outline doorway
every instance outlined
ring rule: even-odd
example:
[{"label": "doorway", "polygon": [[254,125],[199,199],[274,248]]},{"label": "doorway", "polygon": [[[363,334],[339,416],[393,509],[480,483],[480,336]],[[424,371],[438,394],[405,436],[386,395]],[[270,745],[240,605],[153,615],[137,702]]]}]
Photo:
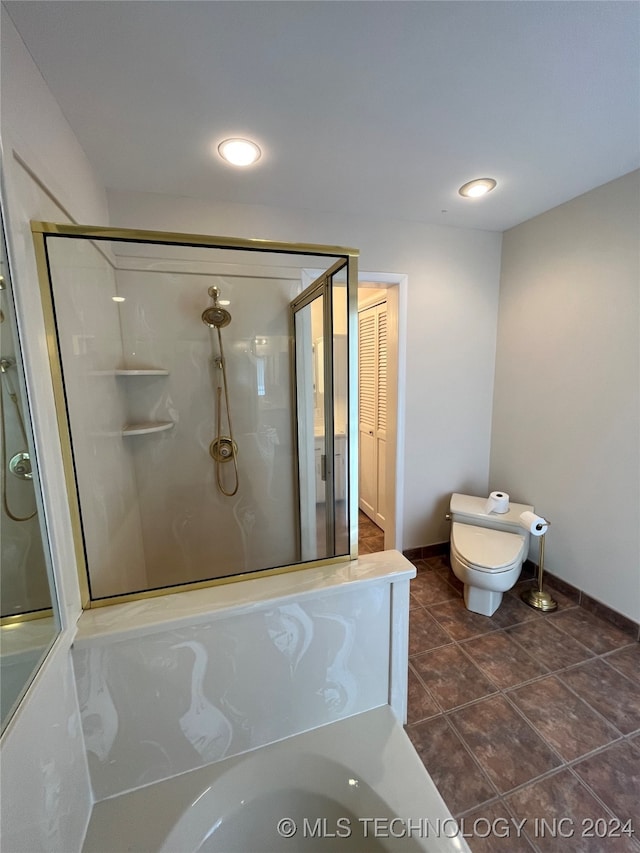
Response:
[{"label": "doorway", "polygon": [[[381,295],[386,299],[387,321],[386,449],[384,467],[384,530],[373,523],[363,511],[357,508],[358,530],[353,530],[359,542],[359,554],[395,549],[402,552],[403,534],[404,446],[406,349],[407,303],[408,275],[398,273],[360,271],[358,278],[358,309],[374,302]],[[323,272],[320,268],[303,269],[302,280],[303,287],[307,289]],[[350,470],[351,478],[359,478],[359,458]]]},{"label": "doorway", "polygon": [[358,285],[359,368],[358,372],[359,410],[358,414],[359,450],[358,468],[359,476],[359,553],[368,553],[391,549],[402,550],[402,460],[404,412],[404,384],[401,379],[404,374],[405,357],[403,328],[406,323],[405,306],[406,276],[384,273],[361,273]]},{"label": "doorway", "polygon": [[359,385],[359,509],[383,532],[385,527],[385,507],[386,501],[385,472],[387,418],[387,306],[386,289],[376,289],[366,293],[359,292],[358,323]]}]

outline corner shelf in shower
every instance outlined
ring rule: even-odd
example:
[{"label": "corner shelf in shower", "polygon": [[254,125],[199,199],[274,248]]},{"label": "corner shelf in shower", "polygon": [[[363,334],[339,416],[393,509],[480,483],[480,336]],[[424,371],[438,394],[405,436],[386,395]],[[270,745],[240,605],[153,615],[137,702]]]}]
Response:
[{"label": "corner shelf in shower", "polygon": [[[174,421],[144,421],[127,424],[121,431],[121,436],[133,436],[144,435],[166,431],[174,427]],[[169,375],[168,369],[154,368],[132,368],[122,367],[114,369],[115,376],[130,377],[140,376],[144,377],[155,376],[165,376]]]},{"label": "corner shelf in shower", "polygon": [[171,429],[175,425],[173,421],[166,422],[144,422],[129,424],[124,427],[121,432],[122,436],[126,436],[143,435],[165,431]]}]

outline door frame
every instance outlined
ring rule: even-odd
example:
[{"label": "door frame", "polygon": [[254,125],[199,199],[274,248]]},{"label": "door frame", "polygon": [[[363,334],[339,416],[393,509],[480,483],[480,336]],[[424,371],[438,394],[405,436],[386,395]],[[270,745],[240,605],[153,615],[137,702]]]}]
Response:
[{"label": "door frame", "polygon": [[[386,491],[386,514],[384,544],[385,549],[403,551],[404,509],[406,388],[406,362],[408,274],[385,272],[373,272],[358,270],[358,293],[369,285],[387,289],[388,376],[387,389],[388,421],[386,462],[385,467]],[[323,273],[321,269],[304,269],[302,282],[304,289]]]}]

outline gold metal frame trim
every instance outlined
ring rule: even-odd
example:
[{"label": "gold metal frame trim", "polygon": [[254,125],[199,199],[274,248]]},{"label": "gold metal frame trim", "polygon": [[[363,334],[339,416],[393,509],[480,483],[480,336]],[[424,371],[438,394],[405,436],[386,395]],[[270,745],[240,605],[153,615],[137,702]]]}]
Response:
[{"label": "gold metal frame trim", "polygon": [[350,529],[349,538],[351,549],[351,558],[356,559],[358,555],[358,511],[359,452],[358,369],[358,274],[357,256],[350,256],[348,260],[347,273],[347,341],[348,363],[347,400],[347,418],[348,432],[347,441],[348,465],[346,483]]},{"label": "gold metal frame trim", "polygon": [[62,224],[39,221],[32,221],[31,226],[32,233],[47,236],[73,237],[89,239],[191,246],[198,246],[207,248],[238,249],[290,254],[343,256],[348,258],[359,256],[359,251],[353,248],[318,244],[290,243],[254,238],[238,238],[176,232],[169,232],[108,227]]},{"label": "gold metal frame trim", "polygon": [[45,243],[45,233],[34,231],[33,236],[37,271],[45,329],[47,347],[63,466],[75,557],[76,561],[81,603],[83,608],[89,607],[90,595],[79,504],[66,402],[66,398],[62,376],[61,357],[58,346],[50,281],[48,260]]},{"label": "gold metal frame trim", "polygon": [[349,320],[349,402],[349,484],[357,474],[357,394],[352,383],[357,376],[357,352],[354,343],[357,339],[357,311],[354,319],[352,309],[357,303],[357,249],[319,244],[288,243],[263,239],[234,238],[197,234],[32,221],[31,226],[34,246],[59,435],[82,607],[89,609],[178,593],[331,565],[347,564],[358,557],[357,520],[357,490],[349,487],[350,553],[330,558],[253,571],[224,577],[91,600],[70,432],[51,288],[45,237],[74,237],[79,239],[147,243],[317,256],[331,256],[339,258],[321,277],[326,278],[346,265]]},{"label": "gold metal frame trim", "polygon": [[99,599],[92,599],[84,609],[92,609],[160,597],[178,593],[210,588],[240,582],[302,571],[309,569],[332,565],[349,564],[352,560],[351,555],[343,555],[339,557],[294,564],[268,569],[257,569],[253,571],[201,581],[196,581],[179,585],[111,596]]},{"label": "gold metal frame trim", "polygon": [[[295,340],[295,314],[319,298],[323,299],[323,337],[325,342],[324,387],[330,391],[324,397],[330,403],[324,407],[325,476],[326,547],[329,552],[335,549],[335,473],[334,468],[335,454],[334,425],[335,403],[333,389],[333,307],[333,276],[346,269],[349,284],[348,258],[341,258],[317,278],[301,293],[289,303],[291,341]],[[298,393],[297,372],[295,354],[292,349],[291,357],[293,390],[292,398],[295,402],[292,413],[294,420],[292,426],[299,472],[299,449],[298,432],[295,422],[298,406]],[[300,504],[299,475],[294,487],[299,508]]]},{"label": "gold metal frame trim", "polygon": [[17,624],[53,617],[53,608],[44,608],[46,609],[21,614],[17,614],[0,617],[0,627],[4,627]]}]

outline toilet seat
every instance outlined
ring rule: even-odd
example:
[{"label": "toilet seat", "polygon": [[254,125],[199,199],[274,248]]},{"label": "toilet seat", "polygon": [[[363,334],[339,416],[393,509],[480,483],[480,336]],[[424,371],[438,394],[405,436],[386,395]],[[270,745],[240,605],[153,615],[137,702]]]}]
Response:
[{"label": "toilet seat", "polygon": [[512,564],[499,569],[483,567],[469,561],[462,557],[456,550],[454,546],[452,546],[452,553],[462,567],[469,571],[477,577],[482,575],[491,576],[499,576],[510,572],[519,565],[519,561],[516,561]]},{"label": "toilet seat", "polygon": [[470,569],[487,572],[492,574],[510,571],[522,560],[526,546],[526,539],[520,535],[458,522],[453,522],[451,536],[451,546],[459,560]]}]

